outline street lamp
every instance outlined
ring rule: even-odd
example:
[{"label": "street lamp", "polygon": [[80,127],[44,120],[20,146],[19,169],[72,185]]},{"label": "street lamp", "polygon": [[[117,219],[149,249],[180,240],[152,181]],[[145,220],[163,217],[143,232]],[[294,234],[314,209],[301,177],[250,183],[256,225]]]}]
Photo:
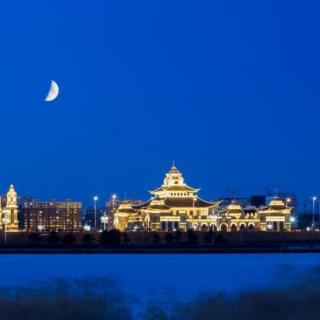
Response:
[{"label": "street lamp", "polygon": [[87,224],[85,225],[83,226],[85,227],[83,227],[85,231],[89,232],[90,230],[91,232],[91,226]]},{"label": "street lamp", "polygon": [[114,227],[114,223],[116,207],[117,203],[117,196],[115,193],[111,195],[111,207],[110,214],[111,220],[109,226],[110,227]]},{"label": "street lamp", "polygon": [[98,200],[99,200],[98,196],[95,195],[93,198],[94,204],[94,227],[96,231],[97,227],[97,218],[96,220],[97,216],[96,218],[97,214],[97,207],[96,205]]},{"label": "street lamp", "polygon": [[37,227],[39,232],[42,232],[44,230],[44,226],[42,225],[38,225],[38,227]]},{"label": "street lamp", "polygon": [[2,221],[4,233],[4,244],[6,247],[7,239],[7,224],[11,223],[10,222],[10,219],[9,219],[7,210],[2,210]]},{"label": "street lamp", "polygon": [[311,198],[312,202],[313,211],[312,222],[312,228],[314,231],[315,227],[315,203],[317,199],[317,198],[318,197],[314,196]]},{"label": "street lamp", "polygon": [[295,223],[296,219],[296,218],[292,216],[291,218],[290,216],[290,221],[291,223]]},{"label": "street lamp", "polygon": [[286,201],[286,209],[288,209],[289,205],[291,202],[292,201],[291,198],[287,198]]},{"label": "street lamp", "polygon": [[107,215],[106,216],[106,212],[102,217],[101,215],[101,223],[103,223],[103,230],[106,230],[106,224],[107,224],[109,219]]},{"label": "street lamp", "polygon": [[117,195],[115,194],[113,194],[112,197],[112,207],[114,210],[116,203]]}]

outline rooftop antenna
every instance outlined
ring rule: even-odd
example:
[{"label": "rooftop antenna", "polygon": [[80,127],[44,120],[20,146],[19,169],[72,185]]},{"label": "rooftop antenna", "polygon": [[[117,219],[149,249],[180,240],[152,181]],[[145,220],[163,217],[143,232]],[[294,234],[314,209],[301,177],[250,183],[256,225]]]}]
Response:
[{"label": "rooftop antenna", "polygon": [[175,161],[173,159],[172,162],[173,167],[175,167]]}]

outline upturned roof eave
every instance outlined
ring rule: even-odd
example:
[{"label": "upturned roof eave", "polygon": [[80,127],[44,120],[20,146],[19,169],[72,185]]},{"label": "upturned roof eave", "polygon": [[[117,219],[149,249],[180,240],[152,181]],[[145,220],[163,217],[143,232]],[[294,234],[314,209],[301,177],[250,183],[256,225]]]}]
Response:
[{"label": "upturned roof eave", "polygon": [[158,193],[156,192],[166,191],[170,191],[170,188],[177,188],[181,187],[181,190],[185,190],[184,189],[189,192],[197,193],[202,189],[200,188],[194,188],[187,185],[183,186],[175,185],[171,185],[173,186],[162,186],[154,190],[149,191],[149,193],[154,194]]}]

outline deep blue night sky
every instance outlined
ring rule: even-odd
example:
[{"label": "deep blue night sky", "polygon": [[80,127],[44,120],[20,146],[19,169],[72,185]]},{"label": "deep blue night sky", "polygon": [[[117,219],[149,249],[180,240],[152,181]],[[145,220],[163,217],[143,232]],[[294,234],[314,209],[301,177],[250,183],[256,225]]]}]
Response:
[{"label": "deep blue night sky", "polygon": [[[319,6],[318,2],[284,1],[112,1],[101,0],[89,1],[3,0],[0,5],[1,63],[0,81],[1,89],[1,108],[0,127],[2,154],[0,161],[0,191],[5,192],[10,182],[14,183],[19,195],[31,195],[41,199],[71,199],[87,201],[96,193],[104,200],[114,192],[121,196],[126,192],[129,198],[148,198],[147,190],[160,186],[164,175],[174,159],[190,185],[203,188],[201,194],[206,200],[227,194],[225,190],[231,188],[239,189],[239,196],[254,193],[264,193],[266,187],[276,187],[281,191],[297,191],[301,201],[308,201],[309,195],[320,195],[320,76],[320,33]],[[59,98],[51,104],[43,102],[52,78],[59,83],[61,91]]]}]

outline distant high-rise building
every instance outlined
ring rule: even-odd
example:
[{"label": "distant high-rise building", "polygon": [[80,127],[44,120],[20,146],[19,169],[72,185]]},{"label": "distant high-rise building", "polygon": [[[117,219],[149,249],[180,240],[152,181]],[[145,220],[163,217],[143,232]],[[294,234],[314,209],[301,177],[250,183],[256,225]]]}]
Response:
[{"label": "distant high-rise building", "polygon": [[121,203],[120,199],[119,198],[116,194],[112,194],[110,198],[106,203],[106,214],[108,217],[109,218],[108,225],[109,228],[114,228],[114,214],[116,210],[117,210]]},{"label": "distant high-rise building", "polygon": [[24,228],[28,231],[79,231],[81,228],[81,218],[80,214],[81,210],[81,202],[76,202],[68,200],[64,201],[41,201],[29,198],[24,201],[21,205],[24,217]]},{"label": "distant high-rise building", "polygon": [[[107,208],[103,207],[96,208],[96,213],[94,207],[87,207],[86,209],[85,207],[84,218],[84,224],[89,226],[93,229],[94,229],[96,224],[97,229],[101,229],[101,225],[102,225],[101,221],[101,217],[106,214],[106,209]],[[96,218],[96,222],[95,224],[95,220]]]}]

